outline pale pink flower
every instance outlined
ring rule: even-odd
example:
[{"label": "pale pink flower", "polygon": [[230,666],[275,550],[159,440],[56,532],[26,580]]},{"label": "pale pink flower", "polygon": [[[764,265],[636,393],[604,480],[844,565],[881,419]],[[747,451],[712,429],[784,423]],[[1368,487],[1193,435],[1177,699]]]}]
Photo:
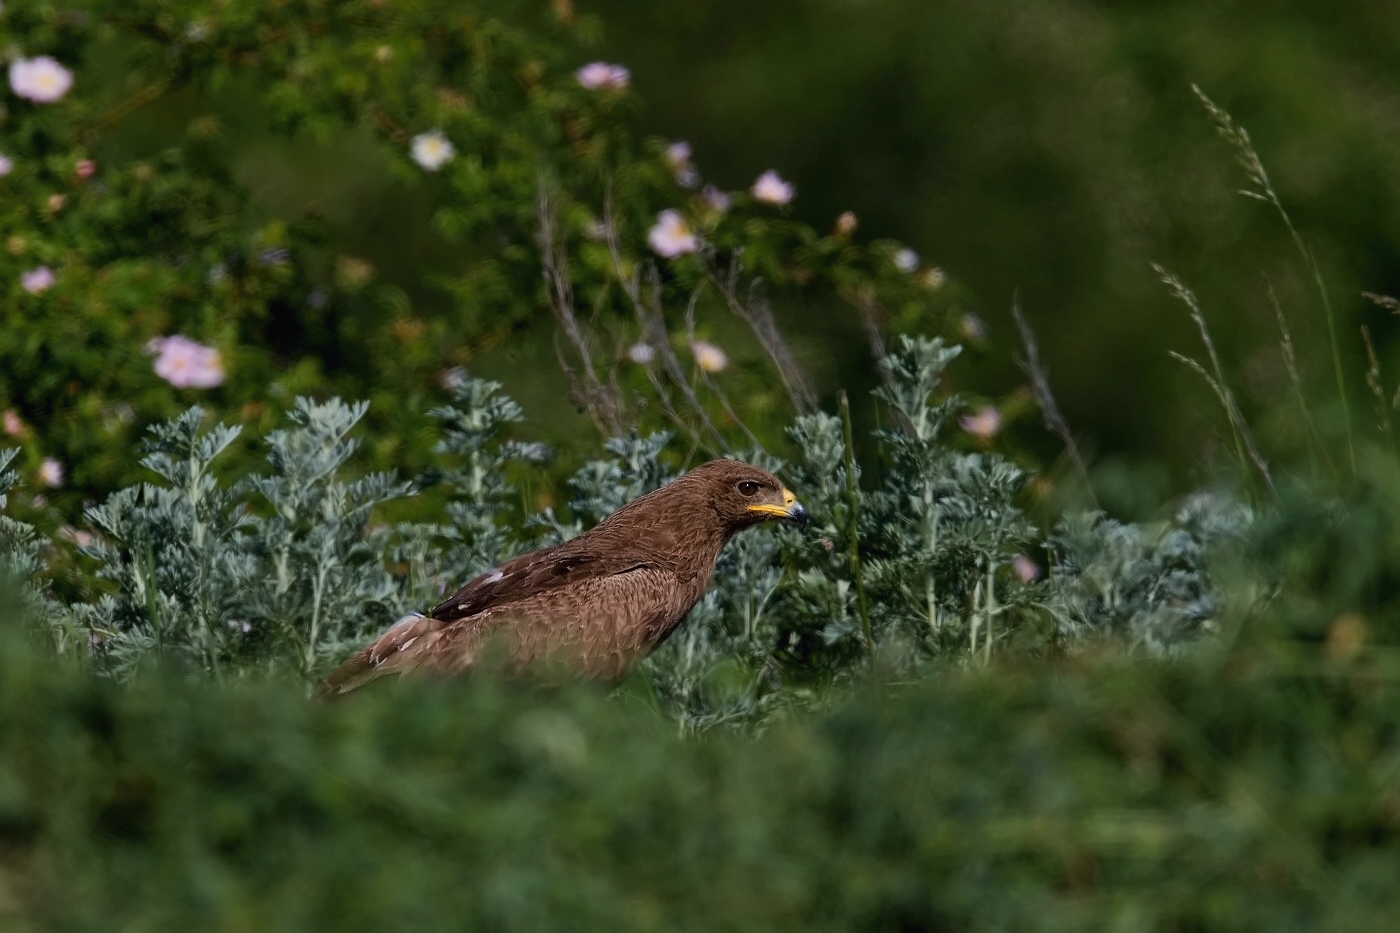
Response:
[{"label": "pale pink flower", "polygon": [[75,166],[75,173],[78,178],[83,179],[90,178],[96,171],[96,162],[91,159],[84,159],[77,162]]},{"label": "pale pink flower", "polygon": [[997,410],[991,406],[984,406],[970,416],[963,416],[958,420],[964,430],[982,440],[989,440],[1000,432],[1002,425],[1002,419]]},{"label": "pale pink flower", "polygon": [[464,367],[460,366],[454,366],[441,371],[438,380],[441,387],[450,391],[454,390],[466,384],[468,375]]},{"label": "pale pink flower", "polygon": [[38,473],[38,481],[48,488],[56,488],[62,485],[64,478],[64,470],[62,465],[58,460],[51,458],[45,458],[41,463]]},{"label": "pale pink flower", "polygon": [[1041,571],[1039,566],[1030,558],[1023,554],[1017,554],[1012,558],[1011,565],[1012,571],[1022,583],[1029,584],[1039,578]]},{"label": "pale pink flower", "polygon": [[436,171],[455,157],[455,147],[440,131],[434,130],[415,136],[412,141],[411,154],[414,161],[427,171]]},{"label": "pale pink flower", "polygon": [[692,148],[688,142],[681,140],[669,144],[664,151],[664,158],[670,168],[677,172],[689,164],[692,156]]},{"label": "pale pink flower", "polygon": [[932,267],[923,271],[919,277],[919,281],[922,286],[930,290],[935,290],[941,287],[946,280],[946,273],[940,268]]},{"label": "pale pink flower", "polygon": [[795,187],[781,178],[775,171],[769,170],[760,175],[751,188],[751,193],[756,200],[780,206],[788,204],[795,195]]},{"label": "pale pink flower", "polygon": [[851,211],[845,211],[838,218],[836,222],[835,229],[836,234],[843,237],[849,237],[854,233],[858,225],[858,219],[855,213]]},{"label": "pale pink flower", "polygon": [[179,334],[167,337],[157,337],[148,342],[147,350],[159,354],[153,366],[156,374],[177,388],[211,388],[223,383],[225,375],[220,353],[217,349],[202,345]]},{"label": "pale pink flower", "polygon": [[658,214],[657,222],[648,232],[648,243],[652,250],[663,257],[670,258],[696,251],[699,247],[699,241],[681,214],[675,210],[667,209]]},{"label": "pale pink flower", "polygon": [[6,409],[3,414],[3,429],[6,434],[11,437],[19,437],[23,435],[25,431],[23,421],[14,409]]},{"label": "pale pink flower", "polygon": [[47,291],[55,282],[55,275],[48,266],[41,266],[21,274],[20,282],[21,286],[28,294],[37,295]]},{"label": "pale pink flower", "polygon": [[894,255],[894,265],[902,272],[907,273],[912,273],[918,269],[919,265],[919,257],[915,251],[906,247],[898,250]]},{"label": "pale pink flower", "polygon": [[723,213],[729,210],[732,200],[728,194],[713,185],[706,185],[700,194],[700,198],[705,207],[714,212]]},{"label": "pale pink flower", "polygon": [[14,164],[12,159],[4,154],[0,154],[0,177],[8,176],[13,170]]},{"label": "pale pink flower", "polygon": [[973,313],[967,313],[960,319],[960,331],[966,339],[979,340],[986,336],[986,326],[983,320],[977,315]]},{"label": "pale pink flower", "polygon": [[16,95],[38,103],[50,103],[61,99],[71,87],[73,82],[73,74],[50,56],[39,56],[32,59],[19,58],[11,62],[9,69],[9,79],[12,90]]},{"label": "pale pink flower", "polygon": [[637,342],[630,346],[627,351],[628,358],[634,363],[640,365],[645,365],[649,363],[654,359],[656,351],[653,347],[644,342]]},{"label": "pale pink flower", "polygon": [[708,373],[716,373],[726,368],[728,364],[727,356],[721,348],[709,342],[698,340],[692,344],[692,352],[697,364],[703,370]]},{"label": "pale pink flower", "polygon": [[60,528],[60,534],[67,539],[72,541],[81,548],[90,548],[95,542],[95,536],[90,532],[73,527],[69,525],[65,525]]},{"label": "pale pink flower", "polygon": [[593,62],[582,67],[575,74],[580,85],[589,90],[622,90],[627,88],[630,82],[630,73],[628,69],[619,65],[602,62]]},{"label": "pale pink flower", "polygon": [[61,209],[66,203],[66,196],[62,194],[57,193],[49,196],[47,203],[47,208],[51,213],[55,213]]},{"label": "pale pink flower", "polygon": [[672,171],[676,181],[681,187],[692,188],[699,182],[699,175],[698,171],[691,161],[692,150],[688,142],[678,141],[667,146],[664,155],[665,160]]}]

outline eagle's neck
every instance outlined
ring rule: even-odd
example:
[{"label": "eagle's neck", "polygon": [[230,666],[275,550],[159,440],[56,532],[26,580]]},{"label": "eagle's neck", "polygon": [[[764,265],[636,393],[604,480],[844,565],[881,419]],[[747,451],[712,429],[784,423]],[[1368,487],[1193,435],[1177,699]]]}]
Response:
[{"label": "eagle's neck", "polygon": [[722,550],[732,536],[732,532],[721,529],[715,529],[697,540],[696,544],[687,555],[687,562],[690,566],[684,568],[685,575],[694,577],[696,588],[695,597],[697,601],[712,577],[717,560]]}]

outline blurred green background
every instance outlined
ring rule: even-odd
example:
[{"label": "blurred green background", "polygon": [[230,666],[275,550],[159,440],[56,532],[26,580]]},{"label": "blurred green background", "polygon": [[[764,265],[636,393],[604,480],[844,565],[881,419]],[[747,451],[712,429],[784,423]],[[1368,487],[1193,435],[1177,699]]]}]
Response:
[{"label": "blurred green background", "polygon": [[[737,187],[771,166],[797,182],[796,215],[825,230],[844,209],[858,213],[863,235],[900,237],[971,290],[970,308],[989,324],[987,350],[962,367],[964,386],[996,395],[1020,383],[1009,307],[1016,292],[1040,337],[1055,389],[1072,426],[1096,447],[1105,483],[1121,465],[1157,461],[1160,492],[1199,479],[1225,428],[1210,390],[1165,351],[1201,353],[1193,324],[1148,267],[1154,260],[1177,272],[1198,292],[1242,404],[1261,433],[1281,440],[1296,433],[1296,415],[1281,408],[1289,391],[1265,280],[1272,282],[1299,345],[1304,379],[1325,407],[1337,403],[1320,300],[1280,219],[1267,206],[1237,195],[1246,179],[1189,89],[1194,82],[1247,128],[1298,228],[1319,259],[1337,311],[1355,421],[1371,422],[1358,324],[1367,323],[1389,361],[1394,322],[1359,292],[1400,292],[1400,81],[1396,81],[1400,26],[1393,5],[1379,2],[1100,2],[940,0],[772,0],[758,5],[730,0],[594,0],[579,7],[602,15],[605,55],[632,67],[642,129],[691,141],[705,176]],[[859,341],[820,338],[804,345],[807,355],[839,357],[848,383],[874,378]],[[1022,440],[1049,458],[1057,451],[1032,416],[1023,422]],[[840,324],[824,319],[803,330],[846,336]],[[1340,432],[1340,418],[1323,418],[1323,433]]]}]

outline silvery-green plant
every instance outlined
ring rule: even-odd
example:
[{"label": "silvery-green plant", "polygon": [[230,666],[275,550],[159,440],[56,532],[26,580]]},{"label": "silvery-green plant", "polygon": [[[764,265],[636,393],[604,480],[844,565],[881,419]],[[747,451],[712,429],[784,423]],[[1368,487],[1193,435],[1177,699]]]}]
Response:
[{"label": "silvery-green plant", "polygon": [[[1066,516],[1044,547],[1052,575],[1037,583],[1027,571],[1041,537],[1016,504],[1028,475],[995,453],[958,451],[941,434],[961,405],[939,387],[958,349],[933,339],[907,338],[884,363],[889,380],[876,394],[898,426],[875,433],[881,471],[876,482],[856,470],[848,420],[820,412],[797,419],[789,432],[798,456],[787,466],[759,452],[748,459],[780,473],[799,492],[812,518],[807,530],[767,526],[736,537],[721,553],[712,585],[687,622],[644,663],[639,676],[685,732],[727,724],[758,725],[784,708],[821,702],[823,687],[876,670],[912,677],[931,665],[983,663],[1027,633],[1028,650],[1071,650],[1096,639],[1155,654],[1171,654],[1211,631],[1217,610],[1210,561],[1214,547],[1241,538],[1250,514],[1224,497],[1197,497],[1170,524],[1126,525],[1096,514]],[[535,514],[519,493],[547,452],[511,437],[524,415],[492,382],[466,378],[434,416],[442,427],[438,465],[412,485],[378,473],[356,478],[353,432],[366,406],[298,401],[289,427],[269,435],[267,469],[232,484],[219,477],[217,460],[238,438],[237,429],[205,424],[198,408],[152,431],[144,462],[154,480],[122,491],[88,513],[96,541],[85,549],[99,580],[90,599],[47,614],[65,651],[91,650],[99,667],[124,677],[154,653],[222,677],[278,668],[309,680],[403,612],[429,610],[447,591],[509,556],[571,537],[676,475],[665,434],[619,436],[568,479],[565,509]],[[0,522],[0,551],[29,555],[21,569],[35,570],[36,541]],[[388,524],[382,510],[407,497],[437,520]]]},{"label": "silvery-green plant", "polygon": [[96,575],[113,589],[72,608],[88,630],[100,665],[125,676],[148,654],[160,654],[221,677],[258,667],[282,667],[310,677],[321,663],[391,618],[403,600],[381,556],[381,535],[364,530],[374,506],[406,493],[408,487],[381,473],[347,481],[341,474],[357,445],[348,435],[367,407],[299,399],[291,416],[293,427],[269,435],[268,471],[231,484],[217,477],[215,461],[237,438],[239,429],[220,425],[203,428],[204,413],[197,406],[170,423],[153,428],[143,463],[158,480],[121,490],[87,514],[97,537],[82,552],[97,562]]},{"label": "silvery-green plant", "polygon": [[1217,630],[1217,584],[1210,571],[1211,550],[1242,540],[1253,519],[1250,509],[1222,495],[1200,494],[1191,496],[1170,521],[1136,524],[1121,523],[1100,513],[1079,513],[1062,519],[1048,543],[1053,557],[1053,585],[1043,607],[1054,619],[1056,637],[1070,649],[1085,642],[1112,639],[1155,656],[1177,655],[1204,636]]},{"label": "silvery-green plant", "polygon": [[214,476],[213,463],[237,438],[240,430],[220,425],[202,431],[203,410],[195,406],[173,421],[152,428],[141,463],[159,479],[123,489],[85,515],[96,536],[81,552],[98,562],[95,576],[113,585],[90,602],[73,606],[77,620],[90,631],[90,643],[103,665],[124,676],[150,654],[175,656],[218,676],[247,658],[239,611],[244,591],[253,585],[257,567],[245,541],[249,514],[240,508],[234,490]]},{"label": "silvery-green plant", "polygon": [[254,510],[270,506],[270,514],[252,524],[245,537],[260,576],[259,584],[246,590],[247,623],[294,648],[299,672],[307,677],[373,631],[401,607],[400,589],[384,565],[382,529],[366,529],[376,506],[409,493],[409,486],[386,473],[370,473],[358,479],[346,479],[343,470],[359,445],[349,434],[368,409],[368,403],[347,404],[335,399],[321,404],[299,398],[290,416],[294,427],[273,432],[268,438],[268,473],[251,475],[238,492],[251,492]]},{"label": "silvery-green plant", "polygon": [[428,523],[399,523],[394,530],[393,557],[396,565],[405,568],[414,602],[427,609],[457,583],[463,582],[518,552],[522,542],[505,521],[507,515],[520,512],[513,471],[525,470],[544,461],[549,454],[544,445],[513,440],[508,434],[525,416],[517,403],[500,393],[500,383],[466,376],[453,389],[452,402],[429,412],[443,433],[435,447],[440,466],[419,479],[420,491],[441,485],[447,495],[442,507],[443,521]]},{"label": "silvery-green plant", "polygon": [[33,618],[44,619],[61,647],[74,640],[81,640],[82,634],[70,624],[71,619],[59,604],[51,598],[40,576],[43,566],[42,553],[47,542],[31,525],[16,520],[5,514],[11,492],[18,482],[20,475],[9,467],[19,450],[13,449],[0,450],[0,586],[6,590],[5,609],[24,611]]}]

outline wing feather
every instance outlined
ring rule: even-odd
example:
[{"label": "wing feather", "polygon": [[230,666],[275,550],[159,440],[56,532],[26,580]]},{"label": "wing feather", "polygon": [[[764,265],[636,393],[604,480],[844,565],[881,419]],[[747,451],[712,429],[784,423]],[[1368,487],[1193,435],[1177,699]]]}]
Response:
[{"label": "wing feather", "polygon": [[550,590],[575,584],[579,581],[622,573],[651,563],[650,555],[634,549],[599,549],[594,542],[577,543],[579,538],[561,545],[522,555],[477,576],[429,613],[432,617],[448,621],[469,617],[498,606],[523,600]]}]

